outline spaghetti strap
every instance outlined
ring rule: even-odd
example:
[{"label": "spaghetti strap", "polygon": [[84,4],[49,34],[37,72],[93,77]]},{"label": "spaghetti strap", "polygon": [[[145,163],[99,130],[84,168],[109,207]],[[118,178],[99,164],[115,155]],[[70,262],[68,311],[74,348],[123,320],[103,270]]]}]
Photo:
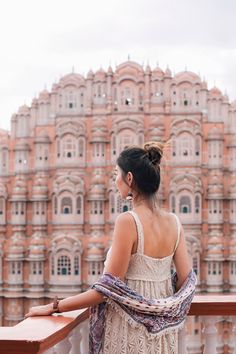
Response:
[{"label": "spaghetti strap", "polygon": [[174,248],[174,252],[173,252],[174,254],[178,246],[180,239],[181,226],[180,221],[178,217],[175,213],[170,213],[174,215],[176,220],[177,226],[177,238],[176,243]]},{"label": "spaghetti strap", "polygon": [[143,228],[141,222],[137,214],[133,211],[128,211],[133,217],[134,218],[137,230],[138,239],[137,252],[135,253],[142,254],[143,254],[144,250],[144,245]]}]

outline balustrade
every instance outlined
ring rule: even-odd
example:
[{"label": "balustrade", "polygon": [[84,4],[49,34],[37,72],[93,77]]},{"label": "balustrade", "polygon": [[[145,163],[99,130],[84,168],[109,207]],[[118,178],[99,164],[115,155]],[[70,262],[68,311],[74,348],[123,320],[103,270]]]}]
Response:
[{"label": "balustrade", "polygon": [[[0,354],[32,354],[36,353],[53,354],[88,354],[89,334],[88,322],[89,310],[83,310],[73,311],[62,314],[54,314],[53,316],[37,317],[28,318],[13,327],[0,327]],[[179,354],[236,354],[236,295],[222,295],[197,295],[195,296],[190,309],[189,316],[199,316],[199,322],[202,328],[202,333],[189,334],[189,326],[187,322],[179,332]],[[221,324],[221,332],[218,334],[218,324]]]}]

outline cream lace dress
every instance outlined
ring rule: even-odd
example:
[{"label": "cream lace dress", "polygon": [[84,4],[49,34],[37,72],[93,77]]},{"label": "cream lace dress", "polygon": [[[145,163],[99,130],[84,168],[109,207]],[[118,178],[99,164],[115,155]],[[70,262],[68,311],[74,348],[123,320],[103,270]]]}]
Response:
[{"label": "cream lace dress", "polygon": [[[107,303],[108,303],[106,316],[104,340],[101,353],[106,354],[178,354],[178,335],[177,330],[168,330],[168,333],[159,336],[148,333],[145,327],[135,322],[113,301],[108,298]],[[176,218],[178,229],[178,236],[173,254],[163,258],[154,258],[144,255],[144,241],[142,225],[138,216],[134,211],[129,211],[135,220],[138,236],[138,243],[137,252],[131,256],[129,265],[125,280],[129,287],[135,290],[145,297],[154,298],[158,298],[170,296],[173,292],[171,282],[171,264],[174,253],[178,245],[180,233],[180,223],[178,217],[172,213]]]}]

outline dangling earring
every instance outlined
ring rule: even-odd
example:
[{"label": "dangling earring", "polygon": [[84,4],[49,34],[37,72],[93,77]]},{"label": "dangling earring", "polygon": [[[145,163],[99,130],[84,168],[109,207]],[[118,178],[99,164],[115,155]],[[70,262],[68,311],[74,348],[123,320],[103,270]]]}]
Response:
[{"label": "dangling earring", "polygon": [[133,195],[131,190],[130,190],[127,195],[126,200],[128,200],[128,201],[133,199]]}]

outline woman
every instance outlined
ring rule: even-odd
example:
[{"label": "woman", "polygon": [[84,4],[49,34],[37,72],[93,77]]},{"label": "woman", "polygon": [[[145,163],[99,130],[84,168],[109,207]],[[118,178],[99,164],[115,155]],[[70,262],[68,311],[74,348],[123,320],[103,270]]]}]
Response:
[{"label": "woman", "polygon": [[[186,246],[183,229],[176,215],[165,211],[159,208],[156,201],[156,197],[160,183],[160,166],[164,145],[160,143],[145,143],[144,148],[132,147],[123,150],[117,160],[116,173],[116,186],[122,198],[132,198],[133,204],[133,210],[119,215],[116,219],[112,246],[106,259],[104,273],[123,281],[132,289],[143,297],[140,302],[144,299],[157,299],[170,297],[173,293],[173,289],[171,281],[171,264],[173,259],[177,275],[176,290],[178,291],[188,278],[191,268]],[[104,331],[103,330],[102,342],[97,352],[110,354],[137,353],[159,353],[166,354],[177,353],[177,328],[171,329],[160,334],[150,333],[142,324],[138,324],[114,301],[105,296],[107,300]],[[32,307],[26,317],[42,315],[49,315],[56,311],[64,312],[89,307],[93,307],[104,302],[104,296],[103,291],[97,291],[95,287],[83,293],[43,306]]]}]

